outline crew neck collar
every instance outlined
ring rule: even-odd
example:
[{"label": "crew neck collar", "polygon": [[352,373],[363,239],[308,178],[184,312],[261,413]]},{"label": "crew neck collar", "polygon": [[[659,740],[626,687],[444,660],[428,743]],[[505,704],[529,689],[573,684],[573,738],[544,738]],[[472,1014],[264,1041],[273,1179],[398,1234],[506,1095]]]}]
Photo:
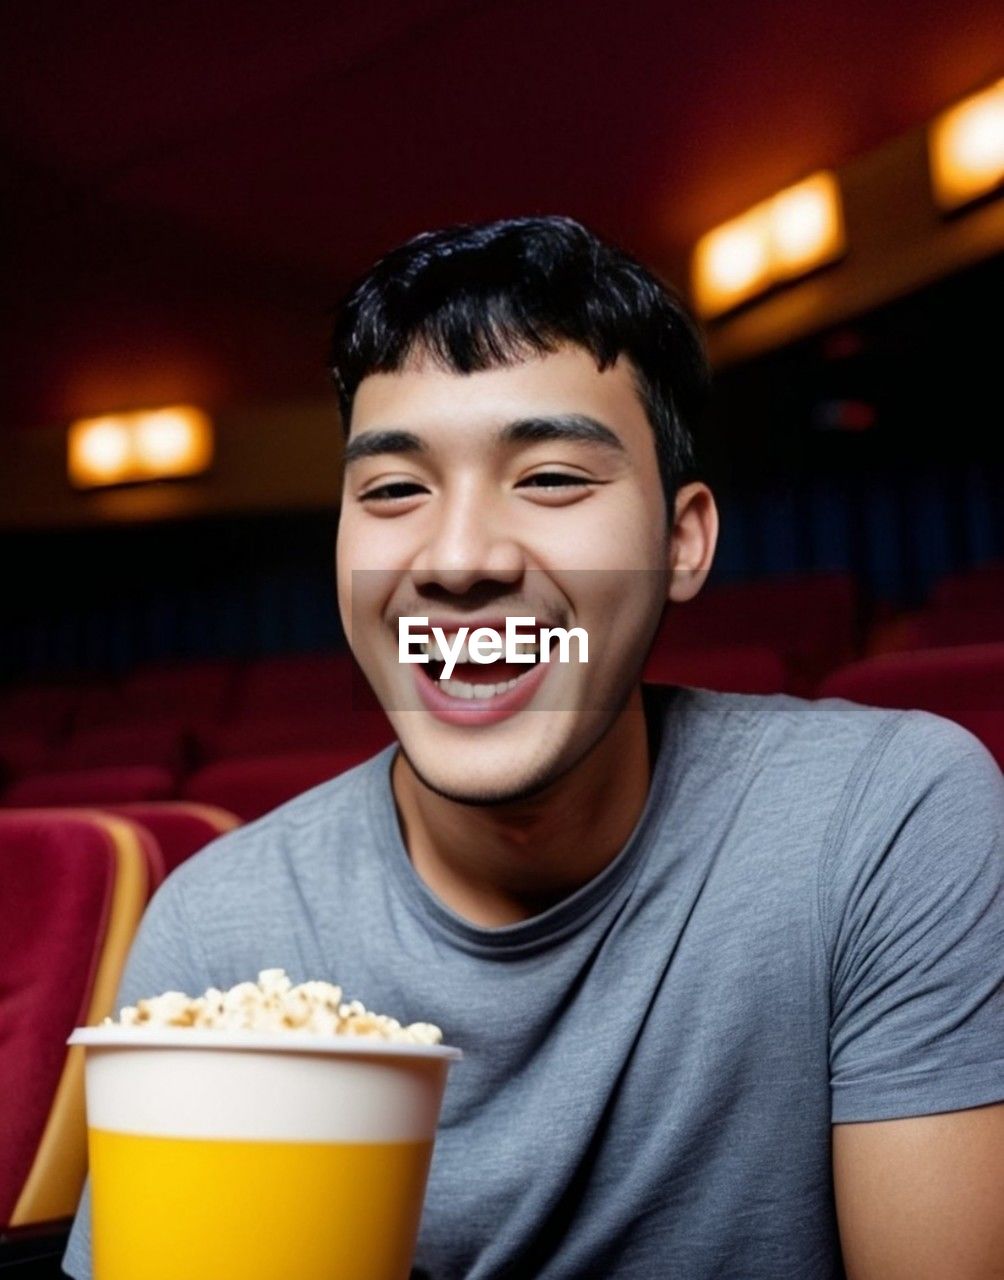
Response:
[{"label": "crew neck collar", "polygon": [[545,911],[515,924],[490,928],[474,924],[454,912],[429,888],[414,869],[401,832],[391,781],[391,770],[398,748],[395,742],[373,760],[368,779],[368,808],[379,851],[391,876],[409,906],[429,927],[459,948],[478,955],[500,959],[519,958],[547,949],[582,929],[623,892],[639,868],[651,844],[650,835],[663,807],[678,743],[672,729],[673,712],[679,702],[680,688],[641,686],[650,742],[655,749],[649,789],[641,814],[620,852],[593,878]]}]

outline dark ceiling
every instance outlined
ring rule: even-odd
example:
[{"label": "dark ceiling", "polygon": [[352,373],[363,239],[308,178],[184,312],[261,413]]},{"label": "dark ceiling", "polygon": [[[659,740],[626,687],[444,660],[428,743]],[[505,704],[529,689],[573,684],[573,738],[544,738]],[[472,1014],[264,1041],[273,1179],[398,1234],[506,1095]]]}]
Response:
[{"label": "dark ceiling", "polygon": [[5,5],[0,16],[0,190],[13,221],[6,370],[0,424],[27,425],[123,405],[186,397],[212,404],[322,390],[326,308],[342,286],[379,252],[412,233],[441,223],[534,211],[571,212],[664,270],[675,271],[699,232],[818,166],[837,164],[913,126],[998,72],[1004,58],[1004,29],[994,0],[836,0],[832,3],[600,0],[400,0],[385,4],[182,0],[169,6],[112,0],[79,3]]}]

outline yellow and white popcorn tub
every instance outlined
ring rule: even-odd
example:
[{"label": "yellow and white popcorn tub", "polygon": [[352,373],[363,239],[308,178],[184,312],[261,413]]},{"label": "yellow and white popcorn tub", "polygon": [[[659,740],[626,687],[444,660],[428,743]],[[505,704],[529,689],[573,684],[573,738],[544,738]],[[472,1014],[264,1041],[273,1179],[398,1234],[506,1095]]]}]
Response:
[{"label": "yellow and white popcorn tub", "polygon": [[302,1280],[407,1280],[414,1251],[438,1118],[450,1064],[462,1056],[459,1049],[346,1034],[329,1036],[295,1030],[261,1032],[188,1027],[107,1025],[75,1030],[69,1043],[84,1046],[92,1212],[93,1273],[96,1280],[273,1280],[282,1275]]}]

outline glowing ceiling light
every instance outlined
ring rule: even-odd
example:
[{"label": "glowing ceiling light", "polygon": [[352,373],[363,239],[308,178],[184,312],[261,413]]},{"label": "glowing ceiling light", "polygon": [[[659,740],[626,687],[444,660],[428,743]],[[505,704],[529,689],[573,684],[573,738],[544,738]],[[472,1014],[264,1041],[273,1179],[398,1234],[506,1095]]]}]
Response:
[{"label": "glowing ceiling light", "polygon": [[68,474],[73,485],[83,488],[192,475],[205,470],[211,462],[213,447],[212,426],[206,414],[190,405],[172,407],[80,420],[70,426],[68,441]]},{"label": "glowing ceiling light", "polygon": [[138,414],[134,429],[135,448],[148,472],[161,476],[191,474],[204,470],[211,460],[212,433],[208,419],[201,411],[185,406]]},{"label": "glowing ceiling light", "polygon": [[761,227],[753,225],[726,226],[718,236],[712,240],[708,247],[710,268],[723,284],[736,290],[745,289],[755,282],[765,269],[768,259],[768,243]]},{"label": "glowing ceiling light", "polygon": [[957,208],[993,191],[1004,182],[1004,78],[988,89],[974,95],[946,111],[932,122],[928,132],[928,148],[933,192],[938,205],[947,210]]},{"label": "glowing ceiling light", "polygon": [[698,242],[693,259],[693,288],[703,314],[716,314],[763,290],[769,271],[770,248],[768,228],[758,208],[709,232]]},{"label": "glowing ceiling light", "polygon": [[74,423],[70,430],[68,449],[68,465],[71,478],[78,484],[95,485],[114,483],[119,475],[131,465],[132,441],[128,430],[122,422],[113,418],[99,418],[87,421]]},{"label": "glowing ceiling light", "polygon": [[841,255],[846,243],[839,187],[834,174],[822,171],[754,207],[738,217],[704,235],[695,248],[692,266],[692,289],[699,311],[706,317],[718,315],[780,283],[809,272]]},{"label": "glowing ceiling light", "polygon": [[845,240],[841,203],[835,174],[821,172],[774,197],[771,202],[770,225],[773,267],[778,276],[790,277],[813,269],[843,252]]}]

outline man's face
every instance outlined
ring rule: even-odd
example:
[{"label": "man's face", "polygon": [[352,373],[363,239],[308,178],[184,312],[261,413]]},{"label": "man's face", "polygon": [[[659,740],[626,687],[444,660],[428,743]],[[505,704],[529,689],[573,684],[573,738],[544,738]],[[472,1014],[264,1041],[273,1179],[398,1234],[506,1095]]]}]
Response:
[{"label": "man's face", "polygon": [[[466,803],[497,803],[532,795],[571,769],[609,730],[637,681],[666,597],[668,566],[667,520],[652,431],[624,357],[601,373],[589,352],[569,344],[555,352],[506,367],[461,376],[419,358],[397,373],[369,375],[359,386],[353,408],[337,546],[339,606],[353,652],[394,726],[407,760],[420,779],[435,792]],[[488,625],[503,633],[507,616],[534,616],[541,625],[584,628],[589,636],[588,663],[551,661],[528,666],[459,664],[450,682],[436,681],[437,666],[399,663],[398,618],[421,616],[451,635],[461,626]]]}]

